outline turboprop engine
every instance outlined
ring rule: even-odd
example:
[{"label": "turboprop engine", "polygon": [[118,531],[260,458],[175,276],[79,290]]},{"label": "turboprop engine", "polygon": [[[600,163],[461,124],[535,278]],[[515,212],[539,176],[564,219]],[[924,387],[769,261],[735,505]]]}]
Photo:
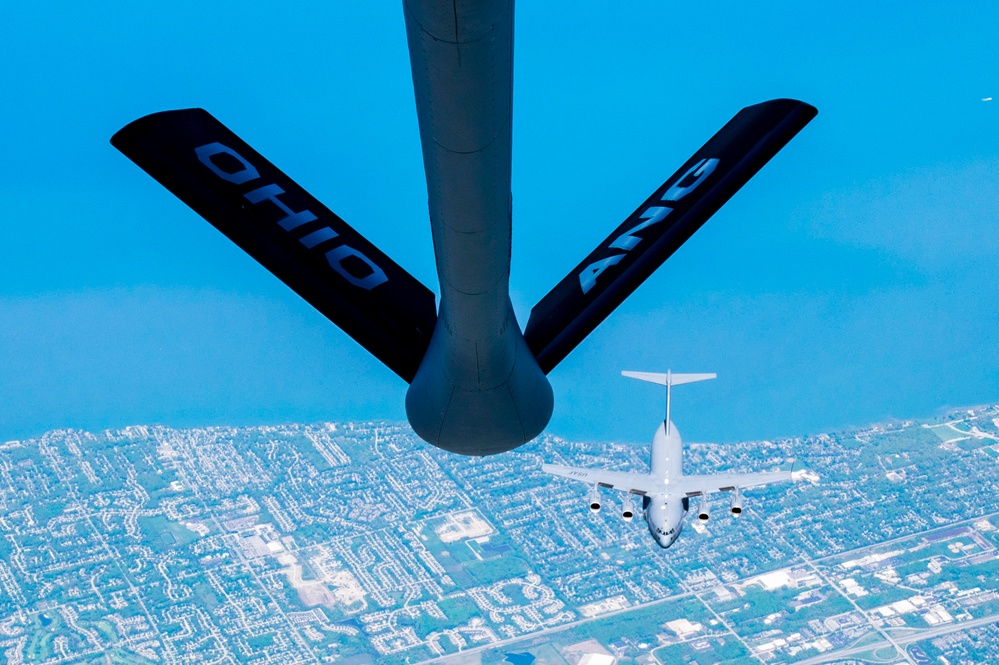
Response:
[{"label": "turboprop engine", "polygon": [[630,496],[626,496],[623,502],[622,513],[622,517],[625,522],[631,522],[634,516],[634,508],[632,500]]},{"label": "turboprop engine", "polygon": [[737,488],[733,491],[730,510],[733,517],[739,517],[743,511],[742,501],[739,488]]},{"label": "turboprop engine", "polygon": [[702,498],[697,517],[700,522],[705,523],[710,519],[710,515],[708,506],[706,498]]},{"label": "turboprop engine", "polygon": [[595,485],[591,490],[588,498],[590,511],[593,513],[598,513],[601,508],[601,503],[599,498],[598,491]]}]

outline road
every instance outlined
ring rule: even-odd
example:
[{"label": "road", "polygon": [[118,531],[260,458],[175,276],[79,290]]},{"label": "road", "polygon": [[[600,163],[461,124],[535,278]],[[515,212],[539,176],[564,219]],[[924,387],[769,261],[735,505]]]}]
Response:
[{"label": "road", "polygon": [[[683,592],[647,603],[637,605],[514,637],[460,651],[459,653],[441,656],[422,661],[420,663],[451,662],[461,662],[466,655],[510,645],[529,639],[560,632],[591,622],[626,613],[633,612],[656,605],[692,597],[700,598],[699,593],[705,590]],[[795,565],[803,563],[814,568],[815,563],[857,555],[867,550],[873,549],[899,542],[972,523],[997,516],[999,512],[978,516],[931,528],[924,531],[905,535],[842,552],[814,559],[801,557],[790,565]],[[899,645],[907,644],[936,636],[998,621],[999,615],[930,629],[904,637],[891,637]],[[801,661],[802,665],[806,663],[821,663],[891,645],[886,639],[882,641],[862,647],[831,652],[806,661]],[[911,662],[905,655],[899,657]],[[730,631],[734,636],[739,637],[734,631]]]},{"label": "road", "polygon": [[[999,615],[991,615],[991,616],[969,621],[961,622],[918,631],[901,637],[893,637],[892,640],[899,645],[903,645],[928,639],[955,632],[999,622]],[[816,665],[842,659],[887,647],[892,645],[886,639],[881,641],[857,647],[843,649],[833,652],[829,652],[797,663],[797,665]],[[898,656],[903,659],[906,656]]]}]

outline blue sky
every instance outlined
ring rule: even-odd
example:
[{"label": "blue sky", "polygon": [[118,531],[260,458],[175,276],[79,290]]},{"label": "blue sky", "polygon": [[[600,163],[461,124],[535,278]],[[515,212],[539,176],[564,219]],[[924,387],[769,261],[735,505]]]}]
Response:
[{"label": "blue sky", "polygon": [[[888,2],[850,8],[836,3],[697,3],[520,2],[516,24],[513,293],[522,324],[531,306],[742,106],[776,97],[796,97],[818,106],[819,116],[551,375],[557,401],[550,432],[577,439],[646,441],[660,416],[661,397],[654,388],[618,377],[621,369],[719,372],[718,381],[678,390],[675,420],[688,439],[721,441],[803,434],[890,418],[928,417],[947,407],[999,401],[999,211],[999,100],[999,56],[990,26],[999,25],[999,5],[993,2]],[[400,3],[176,3],[53,2],[12,4],[0,26],[0,122],[0,440],[30,436],[57,427],[101,428],[155,422],[178,426],[403,417],[405,384],[110,146],[110,134],[136,117],[163,109],[204,106],[421,280],[436,289],[420,148]]]}]

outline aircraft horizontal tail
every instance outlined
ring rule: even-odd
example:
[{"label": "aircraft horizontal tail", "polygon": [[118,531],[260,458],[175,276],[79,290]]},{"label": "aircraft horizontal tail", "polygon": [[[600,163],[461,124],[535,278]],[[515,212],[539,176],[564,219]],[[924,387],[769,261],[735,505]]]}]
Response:
[{"label": "aircraft horizontal tail", "polygon": [[197,108],[156,113],[139,119],[119,130],[110,143],[193,209],[407,382],[411,382],[422,360],[436,324],[436,305],[433,293],[206,111]]},{"label": "aircraft horizontal tail", "polygon": [[627,371],[622,371],[623,376],[661,385],[668,386],[666,387],[713,379],[717,377],[717,373],[692,373],[684,374],[668,372],[669,373],[658,373]]},{"label": "aircraft horizontal tail", "polygon": [[533,308],[525,330],[525,339],[543,371],[548,374],[564,358],[691,236],[818,113],[815,108],[803,102],[789,99],[777,99],[744,108],[702,147],[648,199],[543,298]]}]

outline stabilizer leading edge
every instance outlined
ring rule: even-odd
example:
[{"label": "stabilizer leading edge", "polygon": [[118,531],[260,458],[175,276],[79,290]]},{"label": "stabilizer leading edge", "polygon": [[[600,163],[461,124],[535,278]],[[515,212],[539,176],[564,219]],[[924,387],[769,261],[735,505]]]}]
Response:
[{"label": "stabilizer leading edge", "polygon": [[669,387],[672,386],[707,380],[715,379],[718,375],[714,373],[686,374],[674,373],[670,372],[666,373],[636,372],[638,371],[622,371],[621,374],[626,377]]},{"label": "stabilizer leading edge", "polygon": [[155,113],[130,123],[111,138],[112,144],[265,267],[406,381],[411,382],[424,356],[436,323],[436,307],[434,294],[202,108]]},{"label": "stabilizer leading edge", "polygon": [[533,308],[525,332],[525,337],[542,370],[547,374],[563,359],[781,149],[818,113],[814,107],[796,100],[778,99],[745,108],[728,123]]}]

